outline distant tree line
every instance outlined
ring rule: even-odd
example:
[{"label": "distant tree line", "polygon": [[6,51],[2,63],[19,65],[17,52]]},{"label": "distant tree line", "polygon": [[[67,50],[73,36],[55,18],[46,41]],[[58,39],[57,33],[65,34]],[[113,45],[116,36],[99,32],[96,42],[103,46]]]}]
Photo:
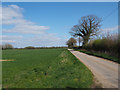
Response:
[{"label": "distant tree line", "polygon": [[24,48],[21,49],[51,49],[64,48],[68,48],[63,46],[59,47],[54,47],[56,46],[48,47],[36,47],[32,46],[28,46]]},{"label": "distant tree line", "polygon": [[5,45],[0,45],[0,49],[4,50],[13,49],[51,49],[64,48],[68,48],[64,46],[54,47],[56,46],[48,47],[39,47],[29,46],[22,48],[14,48],[13,45],[9,44],[3,44]]}]

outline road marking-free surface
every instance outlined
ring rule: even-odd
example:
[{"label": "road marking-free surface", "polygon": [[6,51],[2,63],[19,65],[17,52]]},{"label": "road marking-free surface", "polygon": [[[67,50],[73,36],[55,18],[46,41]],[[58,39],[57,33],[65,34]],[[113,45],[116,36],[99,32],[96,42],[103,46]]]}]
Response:
[{"label": "road marking-free surface", "polygon": [[84,64],[91,70],[95,77],[99,82],[100,83],[101,83],[103,88],[118,88],[118,66],[120,66],[120,64],[118,64],[114,62],[108,60],[93,56],[89,55],[86,54],[81,52],[72,50],[73,49],[67,49],[75,56]]}]

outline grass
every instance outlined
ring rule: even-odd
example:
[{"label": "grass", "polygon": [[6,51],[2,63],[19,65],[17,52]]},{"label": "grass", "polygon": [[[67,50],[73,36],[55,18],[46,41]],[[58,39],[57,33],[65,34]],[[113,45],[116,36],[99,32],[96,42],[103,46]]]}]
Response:
[{"label": "grass", "polygon": [[99,57],[110,60],[110,61],[114,61],[115,62],[120,63],[120,58],[119,58],[112,56],[109,55],[101,52],[94,52],[81,49],[76,50],[78,49],[75,49],[75,50],[85,53],[89,55],[91,55]]},{"label": "grass", "polygon": [[3,82],[3,88],[87,88],[91,87],[91,86],[93,82],[93,76],[90,70],[83,64],[74,56],[66,49],[41,49],[37,50],[3,50],[2,56],[3,54],[3,59],[13,59],[16,61],[2,62],[3,75],[3,79],[2,84]]}]

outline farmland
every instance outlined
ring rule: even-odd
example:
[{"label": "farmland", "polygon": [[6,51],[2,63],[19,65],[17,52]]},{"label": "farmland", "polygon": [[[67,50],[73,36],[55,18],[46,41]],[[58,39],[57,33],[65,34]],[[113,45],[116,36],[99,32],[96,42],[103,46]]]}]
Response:
[{"label": "farmland", "polygon": [[93,76],[89,69],[83,64],[66,49],[43,49],[29,50],[25,49],[27,50],[3,50],[2,55],[3,60],[15,60],[13,61],[8,61],[2,62],[2,66],[3,72],[2,70],[3,79],[2,84],[3,82],[3,88],[87,88],[91,87],[91,86],[93,82]]}]

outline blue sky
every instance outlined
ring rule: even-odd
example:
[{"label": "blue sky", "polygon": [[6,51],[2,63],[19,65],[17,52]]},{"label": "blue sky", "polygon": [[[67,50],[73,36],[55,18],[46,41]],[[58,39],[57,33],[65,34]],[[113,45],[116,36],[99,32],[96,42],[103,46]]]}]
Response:
[{"label": "blue sky", "polygon": [[[16,2],[7,3],[9,2],[4,2],[2,5],[4,12],[3,10],[3,15],[5,14],[3,21],[3,43],[10,43],[15,47],[23,47],[32,45],[33,46],[65,46],[65,42],[71,37],[69,33],[70,29],[71,31],[72,26],[78,24],[78,20],[83,16],[90,15],[92,14],[97,16],[103,19],[101,28],[104,34],[108,31],[113,34],[117,32],[118,20],[118,3],[116,2],[91,2],[55,2],[57,3],[49,2],[22,2],[20,3]],[[26,25],[22,25],[22,24],[26,23]]]}]

